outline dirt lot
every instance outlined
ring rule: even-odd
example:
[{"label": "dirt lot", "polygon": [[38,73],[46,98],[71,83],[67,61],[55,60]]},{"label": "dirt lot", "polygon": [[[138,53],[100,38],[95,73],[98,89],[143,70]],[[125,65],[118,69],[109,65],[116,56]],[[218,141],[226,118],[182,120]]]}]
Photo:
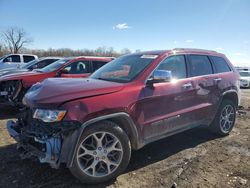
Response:
[{"label": "dirt lot", "polygon": [[[174,185],[177,187],[250,187],[250,90],[242,90],[242,103],[243,107],[238,115],[236,126],[231,135],[223,138],[217,137],[203,129],[195,129],[151,144],[138,151],[133,152],[130,165],[125,173],[120,176],[115,181],[99,186],[120,187],[170,187]],[[0,187],[61,187],[85,187],[71,175],[67,169],[56,170],[52,169],[47,165],[43,165],[29,160],[21,161],[15,149],[15,142],[9,137],[5,128],[5,121],[0,121]]]}]

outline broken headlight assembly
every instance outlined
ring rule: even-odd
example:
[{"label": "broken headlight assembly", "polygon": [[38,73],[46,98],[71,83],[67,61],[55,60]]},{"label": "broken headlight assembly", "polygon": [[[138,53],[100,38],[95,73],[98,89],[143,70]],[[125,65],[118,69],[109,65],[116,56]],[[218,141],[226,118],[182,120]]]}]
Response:
[{"label": "broken headlight assembly", "polygon": [[42,121],[47,123],[54,122],[59,122],[63,119],[66,114],[66,110],[54,110],[40,109],[36,109],[33,115],[33,118],[42,120]]}]

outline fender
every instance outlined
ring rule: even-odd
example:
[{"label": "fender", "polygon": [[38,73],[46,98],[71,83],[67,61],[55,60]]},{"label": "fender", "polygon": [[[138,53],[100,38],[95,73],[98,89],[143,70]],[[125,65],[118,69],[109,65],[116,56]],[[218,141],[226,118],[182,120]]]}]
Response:
[{"label": "fender", "polygon": [[221,104],[222,100],[223,99],[225,95],[230,94],[235,94],[237,97],[237,104],[235,105],[239,105],[240,101],[240,95],[238,95],[238,92],[234,89],[229,89],[231,90],[224,91],[221,96],[220,99],[219,103],[220,102],[219,104]]},{"label": "fender", "polygon": [[[75,138],[70,142],[71,147],[70,151],[61,151],[64,153],[68,153],[68,155],[67,166],[70,167],[72,166],[74,157],[76,153],[78,144],[79,144],[81,136],[83,132],[86,128],[94,123],[104,120],[108,120],[114,118],[125,118],[128,123],[127,125],[128,125],[130,129],[132,134],[132,138],[131,143],[132,144],[134,149],[138,149],[142,147],[143,147],[142,138],[140,134],[139,135],[138,130],[130,115],[124,112],[118,112],[120,113],[116,113],[98,117],[93,119],[89,120],[82,124],[80,128],[76,130],[74,130],[76,131],[71,135]],[[74,133],[77,132],[77,136],[76,137],[76,133]],[[73,144],[72,142],[73,140]]]}]

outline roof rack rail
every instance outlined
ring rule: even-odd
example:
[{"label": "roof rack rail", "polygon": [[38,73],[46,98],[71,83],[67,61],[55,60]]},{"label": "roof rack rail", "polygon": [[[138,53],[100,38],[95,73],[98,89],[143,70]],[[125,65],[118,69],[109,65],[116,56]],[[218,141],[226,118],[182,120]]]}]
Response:
[{"label": "roof rack rail", "polygon": [[196,48],[175,48],[172,50],[195,50],[207,52],[216,52],[217,54],[217,51],[213,50],[200,49]]},{"label": "roof rack rail", "polygon": [[109,58],[113,60],[117,58],[113,57],[111,57],[105,56],[107,57],[103,56],[76,56],[76,58],[91,58],[100,59],[105,58]]}]

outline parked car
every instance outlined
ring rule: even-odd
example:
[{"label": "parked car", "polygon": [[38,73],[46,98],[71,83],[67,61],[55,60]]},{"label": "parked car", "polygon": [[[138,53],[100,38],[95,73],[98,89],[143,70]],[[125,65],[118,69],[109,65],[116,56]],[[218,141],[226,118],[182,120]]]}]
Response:
[{"label": "parked car", "polygon": [[22,66],[26,63],[39,58],[35,55],[25,54],[8,54],[10,55],[6,55],[2,57],[0,57],[0,71],[1,69],[12,68],[17,68]]},{"label": "parked car", "polygon": [[58,57],[44,57],[42,58],[41,58],[33,60],[18,68],[9,68],[0,70],[0,76],[1,76],[9,74],[14,74],[20,72],[25,72],[30,71],[34,69],[39,69],[43,68],[56,61],[62,58]]},{"label": "parked car", "polygon": [[240,77],[240,86],[243,88],[249,88],[250,86],[250,71],[239,71]]},{"label": "parked car", "polygon": [[125,170],[130,160],[131,150],[137,150],[149,143],[192,128],[202,126],[207,126],[216,133],[223,136],[228,135],[234,126],[236,115],[236,111],[239,101],[239,75],[227,58],[223,54],[212,51],[188,49],[173,49],[175,50],[143,52],[122,56],[102,67],[86,79],[71,79],[51,78],[33,86],[24,97],[23,102],[28,108],[23,117],[16,122],[10,121],[6,124],[10,134],[17,142],[23,157],[37,157],[41,163],[48,163],[55,168],[59,168],[63,163],[80,180],[85,183],[100,183],[115,178]]},{"label": "parked car", "polygon": [[105,57],[73,57],[69,58],[65,58],[57,61],[41,69],[36,69],[32,71],[26,72],[21,72],[12,74],[2,75],[0,78],[0,104],[4,109],[4,106],[13,106],[18,108],[23,107],[22,103],[22,99],[26,91],[34,84],[42,81],[47,78],[57,77],[72,78],[84,78],[89,76],[93,72],[105,64],[111,61],[113,58]]}]

